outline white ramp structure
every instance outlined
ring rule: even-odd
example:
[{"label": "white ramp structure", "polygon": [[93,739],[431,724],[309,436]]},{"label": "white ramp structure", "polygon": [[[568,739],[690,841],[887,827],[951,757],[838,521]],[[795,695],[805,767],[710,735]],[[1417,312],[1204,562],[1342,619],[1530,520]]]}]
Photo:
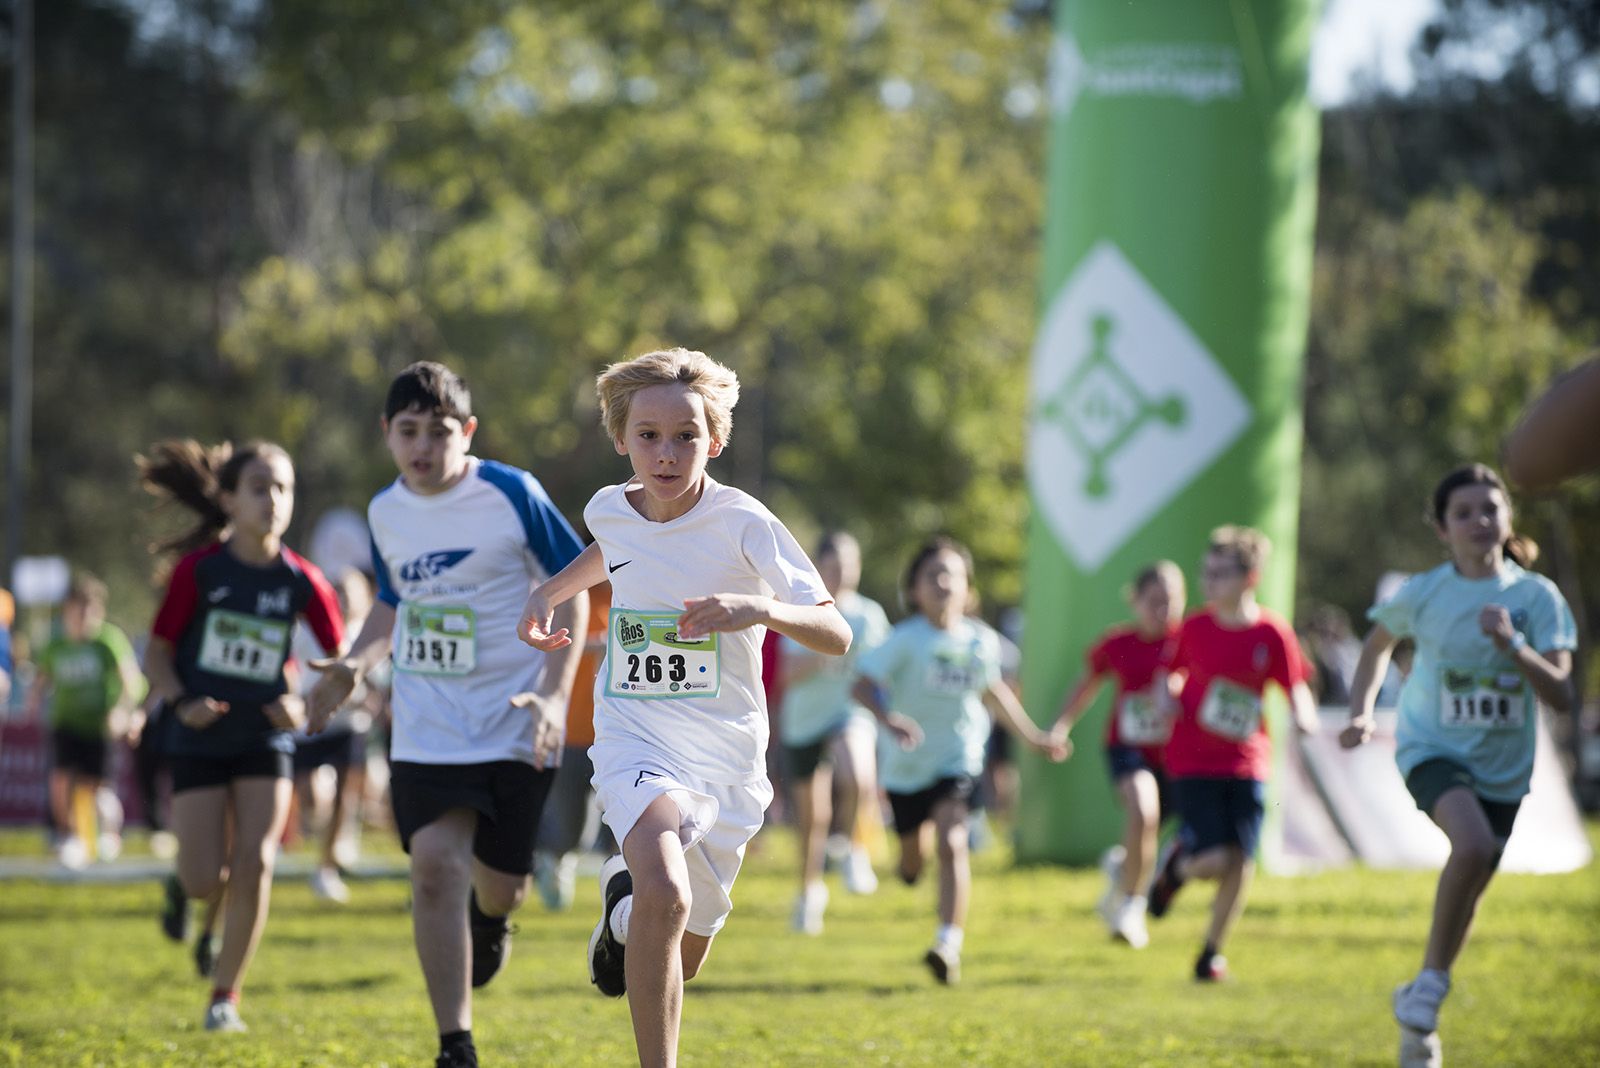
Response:
[{"label": "white ramp structure", "polygon": [[[1349,719],[1346,708],[1321,710],[1322,730],[1314,737],[1302,738],[1284,763],[1279,791],[1283,804],[1283,870],[1305,870],[1339,865],[1353,859],[1379,869],[1424,869],[1441,867],[1449,854],[1447,837],[1415,805],[1395,764],[1395,710],[1378,709],[1375,737],[1354,751],[1341,749],[1337,736]],[[1592,852],[1549,730],[1542,716],[1538,725],[1536,758],[1530,794],[1525,798],[1501,866],[1502,872],[1555,873],[1578,870],[1592,861]],[[1341,842],[1330,840],[1330,823]]]}]

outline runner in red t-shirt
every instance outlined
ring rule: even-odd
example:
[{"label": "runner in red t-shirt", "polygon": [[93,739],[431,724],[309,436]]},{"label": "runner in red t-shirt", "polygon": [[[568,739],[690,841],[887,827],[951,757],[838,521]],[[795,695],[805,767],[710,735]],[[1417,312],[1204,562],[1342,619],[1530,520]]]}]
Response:
[{"label": "runner in red t-shirt", "polygon": [[1270,546],[1265,536],[1249,528],[1224,526],[1212,533],[1202,571],[1207,608],[1184,621],[1173,652],[1171,671],[1185,676],[1165,760],[1183,827],[1163,855],[1149,898],[1149,914],[1162,917],[1181,883],[1193,877],[1219,882],[1204,947],[1194,969],[1197,980],[1217,980],[1226,977],[1226,962],[1219,951],[1243,907],[1264,809],[1264,784],[1269,773],[1271,744],[1262,712],[1262,697],[1269,681],[1288,692],[1295,726],[1304,734],[1316,731],[1317,719],[1298,642],[1287,621],[1256,604],[1254,593]]},{"label": "runner in red t-shirt", "polygon": [[1066,699],[1053,732],[1066,733],[1091,706],[1106,681],[1115,680],[1116,689],[1105,736],[1105,751],[1115,789],[1126,813],[1122,842],[1108,850],[1103,862],[1109,885],[1097,908],[1113,935],[1137,949],[1147,944],[1145,888],[1153,871],[1162,814],[1171,811],[1162,752],[1171,730],[1170,705],[1150,691],[1158,673],[1171,659],[1185,602],[1185,583],[1180,567],[1164,559],[1141,569],[1128,593],[1135,624],[1109,630],[1086,654],[1086,672]]}]

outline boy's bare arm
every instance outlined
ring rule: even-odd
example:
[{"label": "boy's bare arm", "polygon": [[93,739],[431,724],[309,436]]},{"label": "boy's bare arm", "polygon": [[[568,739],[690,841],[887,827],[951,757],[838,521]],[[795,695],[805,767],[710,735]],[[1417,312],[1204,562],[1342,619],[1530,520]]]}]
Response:
[{"label": "boy's bare arm", "polygon": [[849,626],[832,602],[818,605],[794,605],[768,597],[740,594],[716,594],[706,597],[685,600],[685,610],[679,620],[679,633],[687,637],[696,637],[709,633],[741,630],[755,625],[764,625],[816,652],[828,655],[841,655],[848,651],[852,638]]},{"label": "boy's bare arm", "polygon": [[[570,624],[575,620],[581,627],[587,618],[587,590],[605,580],[606,574],[603,555],[598,543],[592,543],[562,570],[532,591],[527,599],[518,628],[518,637],[525,643],[547,652],[563,648],[572,642],[573,629]],[[557,621],[555,617],[556,607],[581,595],[585,594],[582,620],[570,614]]]}]

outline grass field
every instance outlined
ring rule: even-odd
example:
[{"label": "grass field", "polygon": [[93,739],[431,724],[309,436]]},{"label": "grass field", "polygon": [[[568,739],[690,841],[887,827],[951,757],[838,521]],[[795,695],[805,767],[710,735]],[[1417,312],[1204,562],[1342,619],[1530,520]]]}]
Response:
[{"label": "grass field", "polygon": [[[1433,894],[1434,875],[1350,870],[1300,878],[1260,877],[1228,954],[1234,978],[1221,986],[1198,986],[1189,977],[1211,891],[1187,887],[1142,953],[1110,942],[1090,910],[1102,887],[1095,872],[1013,867],[1004,847],[979,855],[961,987],[936,988],[919,962],[933,932],[932,886],[885,885],[874,897],[850,898],[836,887],[825,934],[813,939],[789,933],[791,838],[782,830],[767,831],[738,881],[735,914],[685,1001],[682,1060],[689,1065],[1280,1065],[1394,1064],[1398,1044],[1388,993],[1416,969]],[[300,881],[279,880],[269,925],[242,1001],[248,1035],[212,1035],[199,1030],[207,987],[192,973],[188,952],[163,940],[155,922],[158,886],[0,882],[0,1065],[431,1065],[434,1038],[406,915],[407,887],[398,880],[358,883],[349,907],[323,906]],[[1569,876],[1501,876],[1491,888],[1440,1023],[1446,1058],[1453,1065],[1592,1065],[1600,1062],[1600,864]],[[626,1005],[594,994],[582,958],[598,895],[589,880],[574,912],[551,915],[534,900],[523,912],[508,969],[477,998],[475,1036],[485,1065],[623,1065],[634,1061]]]}]

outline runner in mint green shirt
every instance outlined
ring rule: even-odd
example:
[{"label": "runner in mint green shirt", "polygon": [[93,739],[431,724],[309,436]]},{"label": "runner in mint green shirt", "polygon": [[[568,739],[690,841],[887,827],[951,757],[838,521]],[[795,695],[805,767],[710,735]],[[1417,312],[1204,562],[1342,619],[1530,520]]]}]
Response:
[{"label": "runner in mint green shirt", "polygon": [[1432,513],[1438,536],[1450,552],[1451,562],[1410,579],[1392,599],[1370,611],[1375,625],[1364,646],[1351,688],[1351,721],[1340,739],[1347,748],[1362,744],[1373,734],[1373,699],[1395,644],[1407,637],[1416,640],[1416,658],[1401,694],[1397,762],[1417,805],[1441,826],[1452,849],[1441,876],[1421,973],[1394,993],[1394,1014],[1404,1029],[1427,1036],[1436,1033],[1439,1008],[1450,987],[1449,973],[1464,944],[1480,897],[1492,877],[1531,779],[1539,703],[1564,712],[1575,704],[1570,671],[1577,636],[1570,608],[1552,583],[1526,569],[1538,552],[1533,543],[1512,533],[1512,513],[1504,484],[1492,469],[1475,463],[1450,472],[1433,492]]},{"label": "runner in mint green shirt", "polygon": [[812,559],[853,635],[850,649],[842,658],[815,654],[790,638],[781,639],[779,660],[783,694],[778,722],[785,778],[790,788],[797,817],[800,855],[800,887],[790,923],[795,931],[820,935],[829,893],[823,879],[826,841],[831,823],[843,828],[850,845],[841,871],[846,889],[853,893],[872,893],[878,885],[867,848],[851,835],[860,808],[877,804],[876,729],[870,713],[852,698],[850,690],[859,656],[883,642],[891,627],[880,605],[857,592],[861,569],[860,547],[851,535],[837,531],[824,537]]},{"label": "runner in mint green shirt", "polygon": [[886,642],[862,657],[853,695],[872,712],[898,749],[885,746],[881,769],[900,843],[900,876],[909,884],[919,879],[926,854],[935,843],[939,860],[938,929],[924,960],[937,981],[947,984],[958,982],[971,879],[967,851],[968,825],[993,714],[1024,742],[1059,763],[1069,752],[1064,731],[1049,736],[1034,724],[1001,678],[999,636],[987,625],[968,616],[972,584],[972,560],[965,546],[942,536],[928,541],[913,559],[904,579],[906,600],[918,613],[896,626]]}]

